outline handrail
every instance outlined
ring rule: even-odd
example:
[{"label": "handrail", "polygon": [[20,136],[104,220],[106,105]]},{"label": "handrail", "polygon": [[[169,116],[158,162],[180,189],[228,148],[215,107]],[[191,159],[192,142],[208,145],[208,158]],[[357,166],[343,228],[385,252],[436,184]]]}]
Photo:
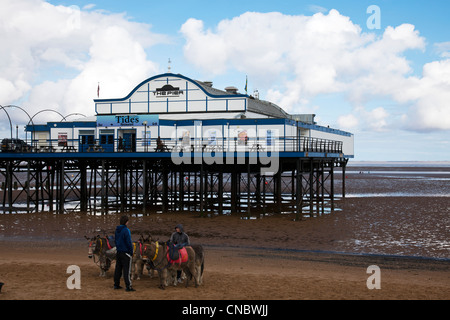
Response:
[{"label": "handrail", "polygon": [[332,153],[343,153],[343,142],[341,141],[309,137],[288,137],[273,137],[269,138],[263,137],[249,137],[245,139],[241,139],[234,137],[229,139],[216,137],[202,138],[161,138],[158,146],[158,138],[136,138],[129,141],[119,138],[102,141],[99,139],[90,139],[83,144],[80,139],[68,139],[63,141],[56,139],[52,139],[42,140],[36,139],[32,141],[32,152],[145,152],[169,152],[171,151],[180,152],[262,152],[277,151],[275,152],[309,152]]}]

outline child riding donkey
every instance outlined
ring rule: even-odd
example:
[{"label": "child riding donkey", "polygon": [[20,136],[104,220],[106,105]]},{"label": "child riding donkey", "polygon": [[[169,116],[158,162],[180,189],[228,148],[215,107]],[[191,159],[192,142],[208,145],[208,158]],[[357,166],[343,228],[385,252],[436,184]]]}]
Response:
[{"label": "child riding donkey", "polygon": [[[179,259],[179,250],[186,246],[190,246],[190,241],[189,237],[184,231],[182,224],[178,224],[175,228],[175,232],[171,235],[170,241],[171,245],[169,245],[169,254],[171,261],[175,261]],[[181,277],[182,271],[178,269],[177,274],[177,280],[180,284],[182,282]]]}]

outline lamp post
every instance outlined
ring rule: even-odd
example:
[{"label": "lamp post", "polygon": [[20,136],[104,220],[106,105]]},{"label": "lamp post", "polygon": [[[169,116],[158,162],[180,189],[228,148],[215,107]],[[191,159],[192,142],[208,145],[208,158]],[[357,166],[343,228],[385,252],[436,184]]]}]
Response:
[{"label": "lamp post", "polygon": [[229,151],[230,145],[229,147],[230,132],[230,125],[228,121],[227,123],[227,152]]},{"label": "lamp post", "polygon": [[147,126],[147,121],[143,121],[144,127],[145,128],[144,131],[145,129],[144,134],[144,150],[146,153],[148,149],[147,148],[147,143],[146,139],[147,140],[146,136]]},{"label": "lamp post", "polygon": [[177,146],[178,137],[177,136],[177,124],[176,123],[174,124],[175,128],[175,146]]}]

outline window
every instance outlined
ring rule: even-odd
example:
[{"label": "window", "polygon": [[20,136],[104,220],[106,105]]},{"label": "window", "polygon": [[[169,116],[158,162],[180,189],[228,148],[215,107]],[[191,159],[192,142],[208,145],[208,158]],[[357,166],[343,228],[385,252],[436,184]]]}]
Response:
[{"label": "window", "polygon": [[67,133],[58,133],[58,146],[67,146]]}]

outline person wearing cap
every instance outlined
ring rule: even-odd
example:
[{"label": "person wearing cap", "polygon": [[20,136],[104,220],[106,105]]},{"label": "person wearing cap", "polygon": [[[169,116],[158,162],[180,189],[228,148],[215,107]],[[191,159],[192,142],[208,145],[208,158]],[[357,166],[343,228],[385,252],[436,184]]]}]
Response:
[{"label": "person wearing cap", "polygon": [[127,226],[128,221],[129,219],[127,215],[125,215],[120,218],[120,225],[116,227],[115,236],[115,240],[117,252],[116,261],[115,271],[114,276],[114,289],[121,289],[120,282],[121,277],[123,273],[124,280],[126,287],[126,292],[135,291],[132,287],[131,280],[131,265],[132,261],[133,249],[131,238],[131,233]]},{"label": "person wearing cap", "polygon": [[[175,231],[171,236],[170,241],[175,244],[175,247],[179,249],[185,246],[189,246],[190,245],[190,241],[189,237],[184,231],[183,224],[179,224],[175,226]],[[177,281],[181,283],[181,270],[180,270],[178,271],[177,272]]]}]

